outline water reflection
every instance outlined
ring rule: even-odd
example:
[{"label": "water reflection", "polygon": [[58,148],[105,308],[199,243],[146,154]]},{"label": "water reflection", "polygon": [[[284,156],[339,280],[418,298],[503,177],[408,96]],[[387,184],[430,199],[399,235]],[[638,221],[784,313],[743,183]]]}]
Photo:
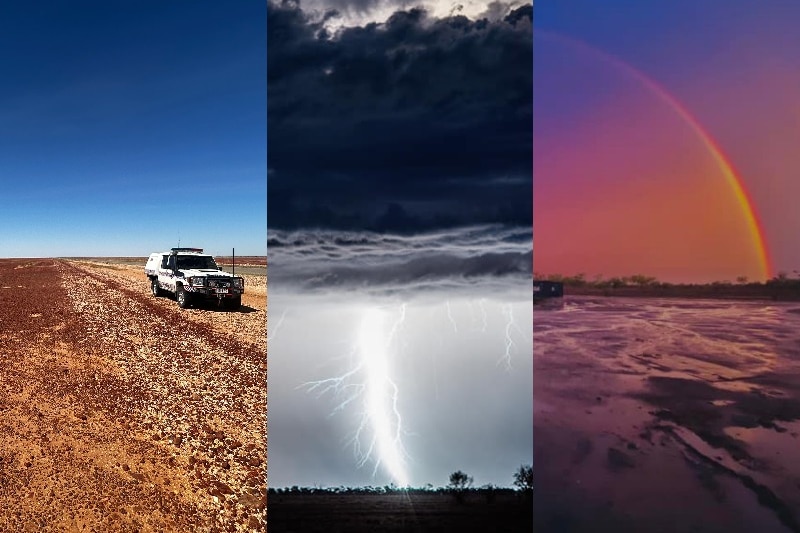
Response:
[{"label": "water reflection", "polygon": [[[670,519],[670,531],[690,531],[699,526],[704,531],[785,531],[797,523],[800,506],[800,480],[797,469],[786,466],[800,463],[800,444],[796,427],[800,418],[800,320],[796,304],[699,300],[568,297],[561,308],[549,313],[534,307],[534,467],[539,483],[537,521],[542,527],[569,522],[569,531],[592,531],[608,527],[636,530],[654,530],[654,525]],[[667,517],[674,509],[663,502],[682,500],[680,519]],[[567,508],[572,519],[563,518]]]}]

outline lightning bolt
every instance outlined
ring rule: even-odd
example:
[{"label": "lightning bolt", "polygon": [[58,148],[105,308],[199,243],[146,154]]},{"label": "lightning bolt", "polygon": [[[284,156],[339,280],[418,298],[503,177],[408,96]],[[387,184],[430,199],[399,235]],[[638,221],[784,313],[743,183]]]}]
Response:
[{"label": "lightning bolt", "polygon": [[399,328],[405,320],[406,310],[406,305],[404,302],[400,307],[400,315],[393,325],[389,333],[388,343],[390,344],[393,340]]},{"label": "lightning bolt", "polygon": [[[389,328],[390,312],[374,307],[366,310],[362,317],[351,355],[359,361],[351,370],[337,377],[302,384],[309,392],[316,391],[320,396],[330,391],[337,395],[345,395],[345,399],[332,411],[331,416],[356,400],[361,400],[363,409],[360,422],[351,441],[360,468],[370,461],[374,461],[373,476],[382,465],[397,485],[403,487],[410,485],[405,466],[406,453],[402,441],[403,431],[402,418],[398,405],[399,389],[391,377],[389,362],[392,344],[405,318],[406,307],[404,303],[399,310],[399,315]],[[361,382],[353,382],[359,378]]]},{"label": "lightning bolt", "polygon": [[482,333],[486,333],[488,325],[487,314],[485,307],[485,299],[483,298],[478,301],[479,307],[481,311],[482,317]]},{"label": "lightning bolt", "polygon": [[504,354],[497,363],[505,362],[506,370],[510,371],[512,367],[511,364],[511,351],[514,346],[514,342],[511,333],[512,328],[516,326],[514,319],[512,308],[510,304],[503,304],[502,309],[503,314],[506,318],[505,337],[505,350]]},{"label": "lightning bolt", "polygon": [[268,334],[267,339],[268,344],[271,340],[273,340],[284,320],[288,309],[285,309],[279,318],[277,323],[273,329],[271,334]]},{"label": "lightning bolt", "polygon": [[446,306],[447,316],[454,329],[454,332],[458,333],[458,330],[457,325],[453,317],[449,300],[446,301]]},{"label": "lightning bolt", "polygon": [[318,398],[329,392],[337,396],[348,393],[344,400],[333,409],[329,416],[333,416],[336,413],[342,410],[350,403],[359,397],[365,386],[359,383],[349,383],[348,380],[352,377],[358,375],[362,368],[361,363],[344,374],[337,377],[304,383],[297,388],[305,388],[310,392],[316,391]]},{"label": "lightning bolt", "polygon": [[[320,396],[330,394],[341,400],[333,409],[329,416],[333,416],[346,408],[360,407],[360,418],[347,443],[353,448],[358,468],[370,463],[374,465],[373,476],[382,468],[398,487],[406,487],[410,484],[406,466],[407,455],[403,443],[405,433],[399,403],[400,394],[397,383],[393,380],[390,363],[392,355],[398,351],[399,333],[406,319],[407,305],[403,303],[393,312],[384,307],[373,306],[364,310],[357,324],[349,356],[350,360],[349,370],[339,376],[304,383],[301,387]],[[504,322],[502,354],[497,362],[498,366],[502,364],[508,372],[512,371],[512,356],[517,350],[519,337],[526,338],[516,321],[511,303],[505,303],[501,307]],[[479,299],[477,303],[481,313],[483,334],[489,329],[486,299]],[[449,299],[444,306],[445,315],[455,332],[459,332]],[[431,363],[438,398],[437,366],[435,358]],[[472,300],[469,305],[471,310],[476,302]],[[440,306],[434,313],[443,312]],[[283,316],[276,327],[280,326]]]}]

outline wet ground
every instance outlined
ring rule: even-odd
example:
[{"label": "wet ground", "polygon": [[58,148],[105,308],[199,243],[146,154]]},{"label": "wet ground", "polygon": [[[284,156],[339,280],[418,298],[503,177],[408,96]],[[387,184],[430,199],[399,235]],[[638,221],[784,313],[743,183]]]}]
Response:
[{"label": "wet ground", "polygon": [[534,307],[534,470],[536,479],[534,515],[535,531],[763,531],[800,531],[800,305],[702,300],[574,297]]}]

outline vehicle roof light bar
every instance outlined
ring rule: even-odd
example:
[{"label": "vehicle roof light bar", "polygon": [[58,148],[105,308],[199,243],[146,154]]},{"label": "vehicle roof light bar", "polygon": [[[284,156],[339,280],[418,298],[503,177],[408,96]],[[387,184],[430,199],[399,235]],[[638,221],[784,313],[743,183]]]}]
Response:
[{"label": "vehicle roof light bar", "polygon": [[171,248],[172,252],[198,252],[202,253],[204,249],[200,248]]}]

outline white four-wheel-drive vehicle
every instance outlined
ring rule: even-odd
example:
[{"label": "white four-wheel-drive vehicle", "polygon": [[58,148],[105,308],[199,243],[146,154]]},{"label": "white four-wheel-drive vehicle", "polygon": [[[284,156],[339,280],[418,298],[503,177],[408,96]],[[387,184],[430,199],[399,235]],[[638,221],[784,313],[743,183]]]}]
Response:
[{"label": "white four-wheel-drive vehicle", "polygon": [[205,254],[201,248],[173,248],[168,252],[153,253],[149,257],[144,270],[151,282],[152,294],[157,297],[167,292],[173,293],[180,307],[187,308],[196,300],[214,300],[230,309],[238,309],[241,304],[241,296],[244,292],[244,282],[243,278],[221,270],[211,255]]}]

